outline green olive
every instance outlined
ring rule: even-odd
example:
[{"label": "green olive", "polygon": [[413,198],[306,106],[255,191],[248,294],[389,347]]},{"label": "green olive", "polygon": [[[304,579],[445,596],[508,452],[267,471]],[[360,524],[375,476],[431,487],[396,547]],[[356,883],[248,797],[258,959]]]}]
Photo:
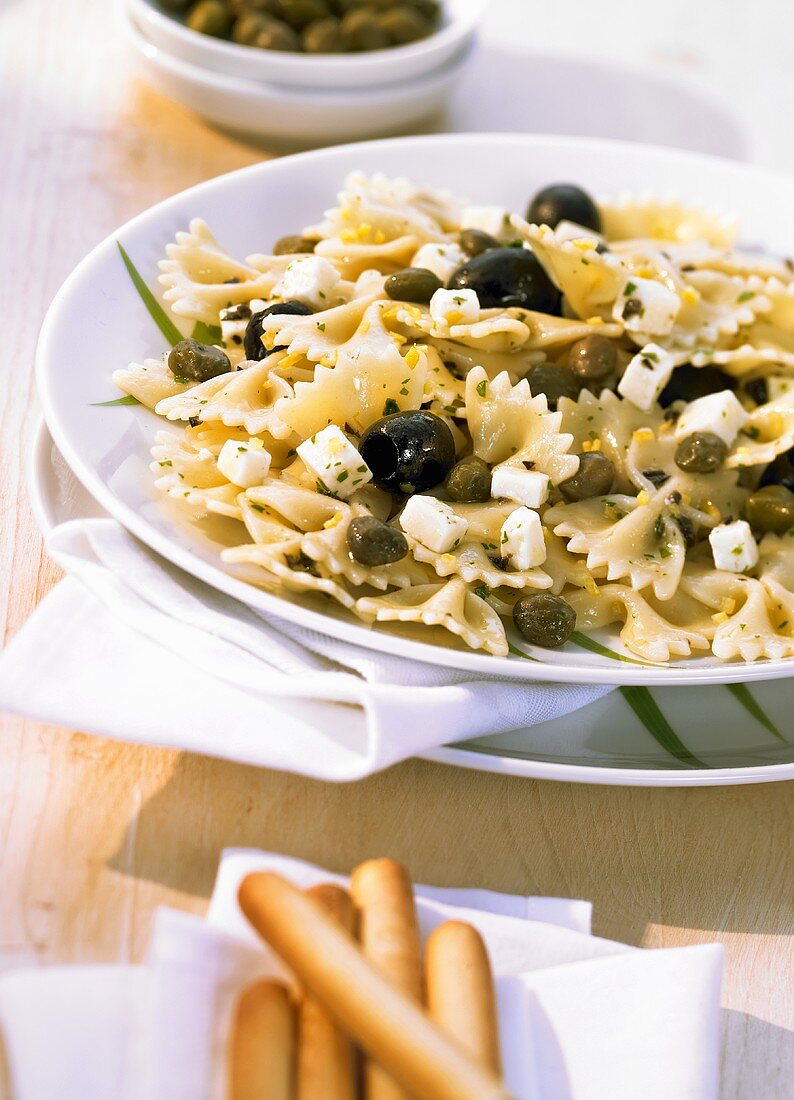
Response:
[{"label": "green olive", "polygon": [[605,495],[611,491],[615,474],[614,466],[610,459],[600,452],[592,451],[579,454],[579,468],[576,474],[559,484],[559,489],[567,502],[579,501]]},{"label": "green olive", "polygon": [[351,520],[347,532],[348,547],[353,558],[361,564],[372,567],[390,564],[402,559],[408,554],[408,542],[400,530],[389,526],[373,516],[360,516]]},{"label": "green olive", "polygon": [[746,518],[753,528],[765,533],[783,534],[794,527],[794,494],[783,485],[769,485],[754,492],[747,501],[745,510]]},{"label": "green olive", "polygon": [[220,0],[200,0],[189,11],[186,20],[186,25],[192,30],[216,37],[223,38],[228,34],[231,28],[232,17],[225,3]]},{"label": "green olive", "polygon": [[615,371],[617,364],[617,352],[614,343],[600,334],[594,333],[584,338],[573,345],[569,352],[568,365],[575,375],[585,382],[594,381],[602,381]]},{"label": "green olive", "polygon": [[393,44],[401,45],[422,39],[432,33],[433,27],[417,10],[406,5],[402,5],[390,8],[378,16],[379,25],[388,35]]},{"label": "green olive", "polygon": [[469,256],[474,257],[490,249],[500,247],[500,243],[494,237],[487,233],[477,229],[469,228],[461,231],[459,238],[459,243],[461,250]]},{"label": "green olive", "polygon": [[391,39],[388,33],[381,27],[375,12],[362,8],[358,8],[351,11],[342,18],[341,25],[341,31],[350,42],[354,50],[365,51],[386,48],[391,45]]},{"label": "green olive", "polygon": [[281,237],[273,246],[273,255],[302,254],[314,252],[317,242],[316,240],[307,238],[297,235]]},{"label": "green olive", "polygon": [[445,493],[450,500],[457,502],[484,502],[489,500],[491,495],[491,474],[488,464],[474,455],[461,460],[450,471],[444,483]]},{"label": "green olive", "polygon": [[340,20],[332,16],[311,23],[303,30],[302,35],[303,46],[307,53],[344,53],[350,49],[350,43],[342,33]]},{"label": "green olive", "polygon": [[405,3],[419,11],[430,23],[434,25],[438,22],[441,12],[441,6],[438,0],[405,0]]},{"label": "green olive", "polygon": [[227,0],[228,7],[234,17],[239,18],[249,14],[253,14],[268,15],[274,17],[280,17],[280,0]]},{"label": "green olive", "polygon": [[269,16],[256,12],[249,12],[238,17],[232,29],[232,38],[234,42],[243,45],[255,45],[261,33],[266,30],[272,20]]},{"label": "green olive", "polygon": [[685,438],[679,443],[675,453],[675,462],[678,467],[688,473],[705,474],[713,473],[721,467],[727,456],[728,448],[724,440],[714,433],[708,432],[695,432]]},{"label": "green olive", "polygon": [[257,38],[255,43],[259,48],[288,52],[301,52],[301,40],[295,31],[285,23],[273,18]]},{"label": "green olive", "polygon": [[172,348],[168,356],[168,367],[176,379],[199,383],[232,371],[230,360],[222,350],[211,345],[204,345],[191,338],[180,341]]},{"label": "green olive", "polygon": [[330,9],[326,0],[280,0],[280,18],[296,31],[301,31],[310,24],[318,20],[323,19],[330,15]]},{"label": "green olive", "polygon": [[436,291],[442,288],[443,284],[436,274],[424,268],[407,268],[387,278],[385,285],[385,292],[392,300],[424,304],[428,303]]},{"label": "green olive", "polygon": [[575,627],[576,615],[570,604],[559,596],[546,592],[538,592],[519,599],[513,609],[513,620],[521,635],[530,643],[548,648],[559,648],[568,641]]},{"label": "green olive", "polygon": [[564,396],[576,401],[581,389],[581,383],[569,368],[549,363],[543,363],[531,369],[526,376],[532,395],[545,394],[550,409],[556,410],[559,398]]}]

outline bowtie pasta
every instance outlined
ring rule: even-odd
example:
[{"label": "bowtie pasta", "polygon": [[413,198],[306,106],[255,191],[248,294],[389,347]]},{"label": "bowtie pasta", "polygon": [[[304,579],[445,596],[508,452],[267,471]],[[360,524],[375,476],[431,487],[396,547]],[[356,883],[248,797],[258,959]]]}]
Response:
[{"label": "bowtie pasta", "polygon": [[700,655],[743,661],[794,656],[794,267],[790,261],[737,248],[737,226],[729,216],[674,201],[629,198],[596,203],[581,187],[554,184],[535,195],[525,217],[498,206],[473,206],[405,180],[354,173],[319,222],[242,261],[230,257],[198,218],[167,248],[160,279],[169,309],[214,343],[185,339],[160,360],[146,359],[114,374],[116,385],[180,429],[159,432],[152,454],[157,487],[199,519],[217,513],[238,524],[239,538],[221,556],[241,577],[271,589],[327,596],[365,622],[445,628],[452,643],[505,656],[509,631],[534,646],[559,647],[573,635],[617,624],[623,646],[639,660],[660,663]]}]

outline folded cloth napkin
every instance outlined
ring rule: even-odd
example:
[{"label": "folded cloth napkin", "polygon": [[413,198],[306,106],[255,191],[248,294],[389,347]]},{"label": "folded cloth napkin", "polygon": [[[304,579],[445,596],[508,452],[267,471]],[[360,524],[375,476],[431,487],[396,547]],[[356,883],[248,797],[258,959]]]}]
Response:
[{"label": "folded cloth napkin", "polygon": [[355,780],[447,742],[529,726],[569,713],[606,694],[608,687],[570,684],[530,684],[499,676],[483,677],[359,647],[262,614],[178,569],[145,547],[112,519],[74,520],[52,530],[46,547],[69,575],[45,599],[0,657],[0,709],[128,741],[167,745],[330,780]]},{"label": "folded cloth napkin", "polygon": [[[417,910],[423,939],[441,921],[455,917],[476,925],[486,941],[495,974],[506,1082],[519,1100],[610,1100],[639,1097],[648,1100],[712,1100],[717,1093],[719,997],[722,951],[719,945],[647,951],[592,937],[587,903],[558,899],[520,898],[486,892],[417,887]],[[147,964],[141,967],[77,967],[23,971],[0,978],[0,1019],[17,1100],[201,1100],[224,1100],[225,1054],[234,1002],[244,985],[265,974],[291,978],[247,924],[236,903],[237,887],[246,873],[270,868],[301,885],[345,880],[306,863],[260,852],[233,849],[224,854],[206,920],[164,909],[157,916]]]}]

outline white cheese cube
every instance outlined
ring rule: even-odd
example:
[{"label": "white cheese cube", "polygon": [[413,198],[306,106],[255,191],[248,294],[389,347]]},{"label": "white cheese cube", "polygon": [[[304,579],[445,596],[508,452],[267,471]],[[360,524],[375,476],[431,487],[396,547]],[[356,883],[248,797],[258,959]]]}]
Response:
[{"label": "white cheese cube", "polygon": [[645,346],[628,364],[618,384],[618,393],[644,412],[650,410],[670,378],[675,366],[675,360],[671,354],[657,344],[651,343]]},{"label": "white cheese cube", "polygon": [[411,268],[423,268],[431,271],[440,279],[443,284],[447,283],[454,272],[470,258],[462,250],[459,245],[453,243],[449,244],[427,243],[419,248],[411,260]]},{"label": "white cheese cube", "polygon": [[289,264],[276,288],[276,292],[283,299],[296,299],[319,311],[337,304],[336,294],[341,275],[330,261],[320,256],[309,255],[296,258]]},{"label": "white cheese cube", "polygon": [[546,558],[546,546],[541,521],[538,513],[527,507],[520,507],[511,513],[501,527],[501,553],[511,567],[518,570],[527,570],[542,564]]},{"label": "white cheese cube", "polygon": [[507,237],[512,239],[516,235],[512,228],[510,218],[510,212],[499,206],[467,206],[462,209],[460,221],[461,229],[475,229],[486,233],[498,240]]},{"label": "white cheese cube", "polygon": [[794,378],[782,375],[771,375],[766,377],[768,401],[773,402],[779,401],[784,399],[789,400],[794,394]]},{"label": "white cheese cube", "polygon": [[708,432],[718,435],[730,448],[741,428],[748,422],[749,416],[731,390],[724,390],[698,398],[689,403],[681,414],[676,424],[675,437],[679,441],[696,432]]},{"label": "white cheese cube", "polygon": [[678,294],[659,281],[637,277],[632,277],[626,281],[613,307],[613,316],[616,321],[622,322],[627,330],[659,336],[669,334],[673,327],[681,305],[681,300]]},{"label": "white cheese cube", "polygon": [[719,525],[710,532],[709,537],[714,563],[717,569],[740,573],[755,566],[759,559],[759,550],[749,525],[744,519]]},{"label": "white cheese cube", "polygon": [[432,497],[416,495],[409,498],[399,518],[400,525],[407,534],[432,551],[439,553],[446,553],[458,546],[467,532],[468,522],[456,513],[449,505]]},{"label": "white cheese cube", "polygon": [[474,324],[479,320],[480,310],[479,300],[475,291],[466,289],[447,290],[442,288],[436,291],[431,298],[429,307],[431,316],[435,322],[451,325]]},{"label": "white cheese cube", "polygon": [[242,347],[244,340],[245,332],[252,315],[266,308],[267,303],[262,300],[254,299],[247,303],[242,303],[220,311],[220,325],[223,343],[226,348]]},{"label": "white cheese cube", "polygon": [[505,498],[532,508],[538,508],[547,500],[549,493],[549,478],[547,474],[510,465],[502,465],[494,468],[492,472],[491,494],[493,498]]},{"label": "white cheese cube", "polygon": [[233,484],[245,489],[260,485],[264,482],[271,466],[271,456],[258,439],[247,442],[229,439],[223,444],[217,460],[219,471]]},{"label": "white cheese cube", "polygon": [[361,455],[337,425],[329,425],[297,447],[297,453],[307,467],[330,493],[342,499],[349,497],[372,479],[372,474]]}]

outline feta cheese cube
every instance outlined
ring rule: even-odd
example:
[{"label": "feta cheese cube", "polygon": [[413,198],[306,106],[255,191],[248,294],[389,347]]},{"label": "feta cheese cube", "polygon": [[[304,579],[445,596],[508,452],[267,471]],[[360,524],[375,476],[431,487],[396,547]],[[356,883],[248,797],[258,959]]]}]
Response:
[{"label": "feta cheese cube", "polygon": [[501,554],[511,567],[518,570],[527,570],[542,564],[546,558],[546,547],[542,525],[538,513],[527,507],[520,507],[511,513],[501,527]]},{"label": "feta cheese cube", "polygon": [[340,279],[340,275],[336,268],[325,258],[315,255],[299,256],[288,265],[275,290],[282,299],[296,299],[317,310],[325,309],[337,304],[336,293]]},{"label": "feta cheese cube", "polygon": [[217,460],[218,469],[231,483],[244,489],[263,484],[269,471],[272,457],[259,440],[242,441],[229,439],[223,444]]},{"label": "feta cheese cube", "polygon": [[689,403],[681,414],[676,424],[675,437],[679,441],[696,432],[708,432],[718,435],[730,448],[741,428],[748,422],[749,416],[731,390],[724,390],[698,398]]},{"label": "feta cheese cube", "polygon": [[625,282],[613,308],[613,316],[616,321],[622,322],[628,331],[646,333],[659,336],[669,334],[673,327],[681,305],[681,300],[678,294],[659,281],[637,277],[632,277]]},{"label": "feta cheese cube", "polygon": [[618,393],[644,412],[650,410],[670,378],[676,364],[673,356],[659,345],[651,343],[645,346],[628,364],[618,384]]},{"label": "feta cheese cube", "polygon": [[267,303],[262,300],[254,299],[247,303],[241,303],[220,311],[220,325],[222,336],[222,340],[226,348],[242,347],[244,340],[245,332],[252,315],[266,308]]},{"label": "feta cheese cube", "polygon": [[479,300],[475,291],[466,289],[447,290],[442,288],[435,292],[430,301],[430,313],[433,320],[439,323],[448,325],[473,324],[479,320],[480,310]]},{"label": "feta cheese cube", "polygon": [[372,473],[357,450],[337,425],[329,425],[297,447],[296,452],[307,467],[330,493],[342,499],[352,496],[358,488],[372,480]]},{"label": "feta cheese cube", "polygon": [[759,559],[759,550],[749,524],[743,520],[721,524],[711,530],[709,540],[712,550],[714,564],[717,569],[740,573],[755,566]]},{"label": "feta cheese cube", "polygon": [[487,233],[498,240],[506,237],[511,238],[517,236],[512,229],[509,211],[502,207],[493,205],[491,206],[470,206],[464,207],[461,213],[460,223],[461,229],[474,229]]},{"label": "feta cheese cube", "polygon": [[468,522],[456,513],[449,505],[432,497],[414,494],[407,502],[399,518],[399,523],[405,533],[415,539],[430,550],[440,554],[449,552],[461,542],[468,528]]},{"label": "feta cheese cube", "polygon": [[493,498],[505,498],[532,508],[538,508],[547,500],[549,493],[549,478],[547,474],[510,465],[502,465],[494,468],[492,472],[491,494]]},{"label": "feta cheese cube", "polygon": [[468,261],[469,257],[463,252],[459,245],[453,243],[449,244],[427,243],[419,248],[411,260],[411,267],[422,268],[432,271],[444,284],[448,282],[453,273],[461,266]]}]

